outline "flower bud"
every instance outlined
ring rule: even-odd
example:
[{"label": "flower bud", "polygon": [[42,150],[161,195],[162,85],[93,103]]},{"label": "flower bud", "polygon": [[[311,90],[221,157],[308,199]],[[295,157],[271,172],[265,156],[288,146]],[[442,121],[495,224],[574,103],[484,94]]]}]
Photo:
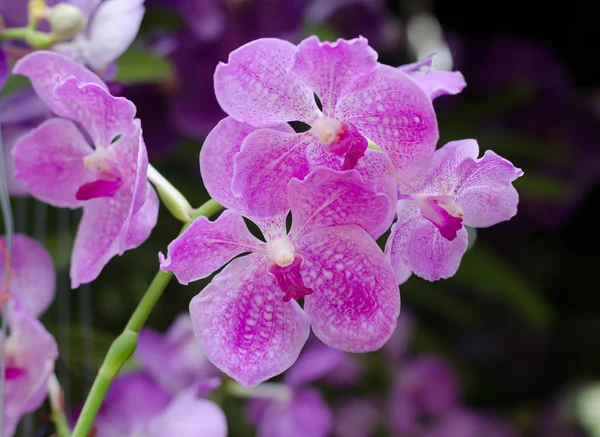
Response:
[{"label": "flower bud", "polygon": [[61,40],[68,40],[73,38],[82,32],[85,28],[87,20],[82,11],[77,7],[67,3],[59,3],[47,11],[47,19],[51,26],[52,32],[56,39]]}]

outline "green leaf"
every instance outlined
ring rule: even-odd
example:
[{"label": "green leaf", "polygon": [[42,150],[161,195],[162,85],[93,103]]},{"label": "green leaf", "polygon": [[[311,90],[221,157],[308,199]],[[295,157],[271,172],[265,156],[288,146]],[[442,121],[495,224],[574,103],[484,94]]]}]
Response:
[{"label": "green leaf", "polygon": [[173,72],[172,66],[168,60],[157,56],[149,52],[133,49],[129,49],[117,60],[118,68],[116,76],[117,81],[127,84],[133,84],[152,83],[162,81],[170,77]]},{"label": "green leaf", "polygon": [[2,91],[1,96],[5,96],[22,89],[28,87],[30,83],[29,79],[24,76],[11,74],[8,79],[7,83]]},{"label": "green leaf", "polygon": [[507,302],[526,320],[538,328],[546,328],[553,318],[553,310],[543,297],[542,291],[538,289],[513,267],[488,250],[477,245],[465,254],[458,272],[451,280],[469,286],[473,292],[486,294]]}]

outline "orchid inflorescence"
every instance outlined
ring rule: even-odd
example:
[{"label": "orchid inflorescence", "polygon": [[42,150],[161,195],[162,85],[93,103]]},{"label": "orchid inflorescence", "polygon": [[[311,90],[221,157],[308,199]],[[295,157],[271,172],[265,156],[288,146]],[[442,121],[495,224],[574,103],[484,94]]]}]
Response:
[{"label": "orchid inflorescence", "polygon": [[[400,311],[399,286],[413,274],[430,281],[453,277],[468,246],[467,226],[483,228],[508,220],[517,213],[518,194],[511,183],[524,173],[490,150],[480,156],[479,144],[473,139],[453,141],[436,150],[439,135],[433,100],[441,95],[459,93],[466,85],[461,73],[435,71],[431,58],[398,68],[381,64],[365,38],[324,42],[313,36],[296,45],[276,38],[257,39],[231,52],[228,62],[217,65],[214,80],[216,99],[228,115],[213,128],[200,151],[200,168],[205,190],[226,210],[214,220],[190,210],[186,200],[181,206],[183,219],[196,216],[158,258],[162,272],[172,272],[182,285],[217,274],[190,303],[190,313],[172,333],[173,339],[194,335],[200,346],[195,356],[198,368],[170,368],[159,351],[182,354],[148,331],[127,328],[125,334],[133,335],[138,358],[153,380],[139,373],[119,378],[108,393],[109,398],[133,386],[149,400],[145,412],[125,425],[133,434],[162,437],[187,434],[176,418],[193,411],[214,417],[205,435],[223,435],[227,426],[217,405],[203,398],[216,388],[214,368],[205,372],[207,360],[246,388],[255,386],[289,369],[297,360],[311,332],[324,344],[339,351],[361,353],[381,349],[394,333]],[[96,12],[86,39],[64,49],[77,49],[76,61],[56,52],[36,51],[19,59],[12,72],[28,77],[38,97],[54,116],[18,138],[12,150],[15,178],[31,196],[57,207],[84,208],[71,257],[71,288],[94,281],[112,258],[137,247],[148,238],[158,219],[159,196],[147,180],[149,168],[142,127],[133,102],[112,95],[102,78],[78,62],[85,62],[99,72],[111,61],[96,65],[93,24],[104,17]],[[54,291],[40,272],[54,276],[51,261],[40,246],[23,235],[15,240],[8,317],[12,334],[5,340],[8,356],[4,437],[11,436],[20,417],[41,404],[57,353],[55,342],[36,319],[51,301]],[[150,177],[163,201],[176,210],[179,205],[159,179]],[[110,428],[111,414],[109,407],[99,412],[97,422]],[[301,383],[290,383],[291,392],[311,397]],[[97,412],[86,405],[81,416],[91,424]],[[245,220],[255,223],[262,235],[250,232]],[[119,368],[108,377],[107,389]],[[182,363],[189,363],[189,355],[182,355]],[[39,273],[27,276],[28,267]]]}]

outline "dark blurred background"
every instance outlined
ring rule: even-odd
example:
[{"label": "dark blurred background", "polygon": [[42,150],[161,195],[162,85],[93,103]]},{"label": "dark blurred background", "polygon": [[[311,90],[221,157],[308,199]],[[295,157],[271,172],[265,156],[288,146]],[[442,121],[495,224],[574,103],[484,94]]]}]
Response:
[{"label": "dark blurred background", "polygon": [[[222,116],[214,98],[211,80],[217,61],[226,61],[229,52],[245,42],[263,36],[285,37],[294,42],[313,32],[326,39],[366,35],[384,63],[400,66],[437,51],[436,68],[462,71],[468,84],[463,94],[436,99],[442,145],[449,140],[477,138],[482,150],[491,149],[523,169],[526,175],[515,183],[521,195],[518,215],[509,222],[471,233],[476,241],[463,260],[459,273],[449,280],[431,284],[413,276],[401,289],[404,308],[416,318],[414,351],[440,354],[450,361],[458,373],[466,402],[475,408],[491,410],[509,420],[523,434],[543,437],[598,436],[576,408],[578,396],[600,381],[600,294],[596,274],[600,265],[597,205],[600,200],[600,69],[596,53],[600,35],[597,13],[590,2],[446,1],[376,1],[228,0],[216,13],[200,10],[192,0],[147,2],[147,15],[134,48],[121,59],[113,88],[137,103],[152,163],[197,206],[206,199],[198,168],[198,155],[203,138]],[[40,206],[29,198],[14,199],[16,229],[44,238],[62,272],[59,296],[45,322],[56,333],[62,352],[58,370],[70,400],[80,402],[111,339],[121,330],[157,268],[157,256],[175,236],[180,225],[162,208],[155,233],[142,247],[110,262],[96,282],[71,292],[67,281],[70,240],[79,214]],[[186,288],[172,283],[148,322],[152,327],[164,331],[204,284],[197,282]],[[357,391],[384,396],[392,383],[379,373],[378,356],[363,358],[369,376]],[[232,405],[232,435],[253,435],[249,427],[242,422]],[[540,434],[540,422],[547,413],[556,423]],[[327,396],[334,399],[346,394],[329,389]],[[546,413],[560,403],[560,412]]]}]

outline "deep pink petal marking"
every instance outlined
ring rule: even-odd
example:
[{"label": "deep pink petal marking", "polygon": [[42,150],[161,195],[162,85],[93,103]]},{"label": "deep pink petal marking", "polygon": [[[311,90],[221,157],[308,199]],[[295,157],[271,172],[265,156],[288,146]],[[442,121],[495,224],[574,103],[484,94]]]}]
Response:
[{"label": "deep pink petal marking", "polygon": [[354,125],[347,123],[342,123],[339,135],[329,144],[323,146],[325,152],[344,158],[342,170],[354,169],[359,159],[363,157],[368,147],[368,140],[362,135],[358,131]]},{"label": "deep pink petal marking", "polygon": [[284,267],[274,264],[269,266],[268,271],[276,277],[277,282],[282,290],[285,294],[282,299],[285,303],[292,299],[297,300],[301,299],[308,295],[312,294],[314,290],[305,286],[300,273],[301,267],[303,263],[303,259],[300,255],[296,254],[293,262],[291,265]]},{"label": "deep pink petal marking", "polygon": [[439,201],[431,197],[420,197],[418,201],[421,210],[421,214],[438,228],[442,236],[451,242],[457,236],[457,232],[462,228],[462,218],[453,216],[439,205]]},{"label": "deep pink petal marking", "polygon": [[103,197],[113,197],[117,191],[123,184],[121,177],[114,180],[107,180],[101,179],[87,183],[81,186],[76,193],[76,200],[86,200]]},{"label": "deep pink petal marking", "polygon": [[27,374],[27,370],[22,368],[17,367],[8,365],[5,369],[5,376],[6,380],[14,380],[23,377]]}]

